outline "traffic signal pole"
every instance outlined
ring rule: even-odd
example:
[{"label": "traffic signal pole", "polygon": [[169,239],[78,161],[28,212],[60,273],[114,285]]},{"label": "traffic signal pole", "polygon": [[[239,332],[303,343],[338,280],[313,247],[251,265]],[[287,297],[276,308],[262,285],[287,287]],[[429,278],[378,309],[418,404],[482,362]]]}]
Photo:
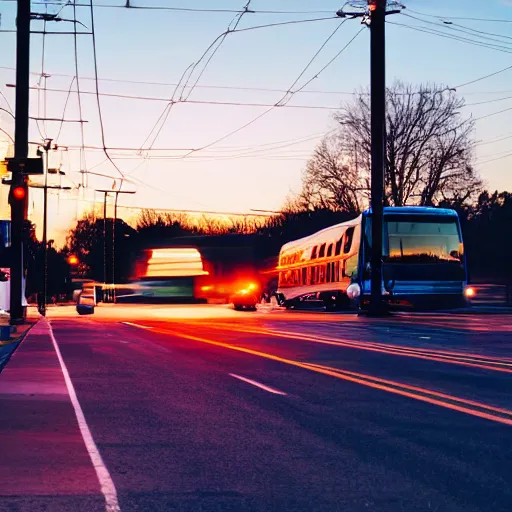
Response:
[{"label": "traffic signal pole", "polygon": [[[30,0],[17,0],[16,87],[15,114],[15,151],[14,158],[17,163],[21,162],[28,157],[29,102],[29,76],[30,48]],[[10,323],[14,325],[24,323],[25,313],[23,305],[23,271],[24,267],[23,256],[23,232],[24,222],[27,216],[28,198],[26,194],[23,200],[18,201],[11,199],[11,260],[10,266],[11,270],[10,285]],[[19,165],[13,171],[11,191],[22,181],[26,183],[26,178],[23,174],[23,167]]]},{"label": "traffic signal pole", "polygon": [[371,52],[371,178],[372,239],[371,250],[371,290],[369,314],[373,316],[381,316],[385,310],[382,295],[383,276],[382,267],[383,221],[386,142],[386,92],[385,69],[385,32],[386,0],[369,0],[369,7],[370,12]]}]

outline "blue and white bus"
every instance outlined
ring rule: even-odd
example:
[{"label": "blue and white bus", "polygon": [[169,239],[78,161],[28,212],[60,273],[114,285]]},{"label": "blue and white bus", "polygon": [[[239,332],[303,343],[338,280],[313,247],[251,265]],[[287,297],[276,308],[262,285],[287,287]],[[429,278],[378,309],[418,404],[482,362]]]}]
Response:
[{"label": "blue and white bus", "polygon": [[[454,210],[429,207],[386,207],[384,212],[383,255],[383,279],[382,288],[384,300],[391,306],[411,308],[455,308],[464,306],[474,292],[467,284],[467,270],[461,229],[458,216]],[[354,306],[364,308],[369,303],[371,270],[370,260],[372,211],[368,209],[355,219],[322,230],[310,236],[287,243],[281,249],[277,268],[279,275],[278,288],[275,296],[278,304],[292,308],[307,300],[321,301],[329,309],[339,309]]]}]

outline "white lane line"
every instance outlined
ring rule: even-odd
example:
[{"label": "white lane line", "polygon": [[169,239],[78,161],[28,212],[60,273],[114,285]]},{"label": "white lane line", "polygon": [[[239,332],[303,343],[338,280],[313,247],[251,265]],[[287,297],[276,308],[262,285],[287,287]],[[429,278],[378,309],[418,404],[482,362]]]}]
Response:
[{"label": "white lane line", "polygon": [[79,402],[67,368],[63,359],[51,326],[49,321],[46,321],[53,344],[62,370],[69,396],[73,406],[78,423],[80,431],[100,484],[101,491],[105,499],[106,512],[120,512],[118,497],[116,488],[109,472],[103,460],[86,421],[83,411]]},{"label": "white lane line", "polygon": [[134,327],[148,330],[152,330],[154,328],[152,327],[146,326],[130,322],[124,321],[126,322],[121,322],[121,324],[126,325],[128,325]]},{"label": "white lane line", "polygon": [[250,384],[266,391],[273,394],[283,395],[287,395],[287,394],[281,391],[271,387],[265,385],[253,380],[244,377],[236,374],[230,373],[229,375],[235,378]]}]

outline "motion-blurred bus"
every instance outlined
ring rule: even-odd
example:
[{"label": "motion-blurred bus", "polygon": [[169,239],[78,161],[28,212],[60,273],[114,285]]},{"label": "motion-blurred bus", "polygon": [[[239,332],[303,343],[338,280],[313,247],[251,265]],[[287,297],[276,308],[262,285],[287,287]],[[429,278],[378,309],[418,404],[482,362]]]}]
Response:
[{"label": "motion-blurred bus", "polygon": [[[410,308],[453,308],[465,305],[474,292],[467,284],[467,271],[461,229],[457,213],[453,210],[428,207],[389,207],[384,209],[383,256],[383,274],[382,291],[384,299],[390,306]],[[274,296],[278,303],[291,309],[308,300],[320,301],[327,309],[339,309],[355,306],[364,308],[369,304],[371,271],[370,263],[372,214],[369,209],[355,219],[322,230],[310,236],[286,244],[281,248],[277,270],[279,275],[278,288]]]},{"label": "motion-blurred bus", "polygon": [[117,296],[117,302],[203,303],[229,303],[239,291],[247,296],[257,295],[259,300],[261,285],[250,245],[243,242],[241,237],[231,236],[215,237],[198,236],[177,238],[159,247],[149,248],[143,251],[137,261],[133,281],[128,290]]}]

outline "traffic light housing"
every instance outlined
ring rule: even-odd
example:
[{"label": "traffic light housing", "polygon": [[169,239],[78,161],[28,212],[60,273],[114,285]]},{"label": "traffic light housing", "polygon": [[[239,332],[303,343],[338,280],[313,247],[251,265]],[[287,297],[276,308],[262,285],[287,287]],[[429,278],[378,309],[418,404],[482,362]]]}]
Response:
[{"label": "traffic light housing", "polygon": [[9,194],[9,203],[12,205],[23,205],[27,199],[28,195],[28,185],[23,175],[13,176],[13,177]]}]

